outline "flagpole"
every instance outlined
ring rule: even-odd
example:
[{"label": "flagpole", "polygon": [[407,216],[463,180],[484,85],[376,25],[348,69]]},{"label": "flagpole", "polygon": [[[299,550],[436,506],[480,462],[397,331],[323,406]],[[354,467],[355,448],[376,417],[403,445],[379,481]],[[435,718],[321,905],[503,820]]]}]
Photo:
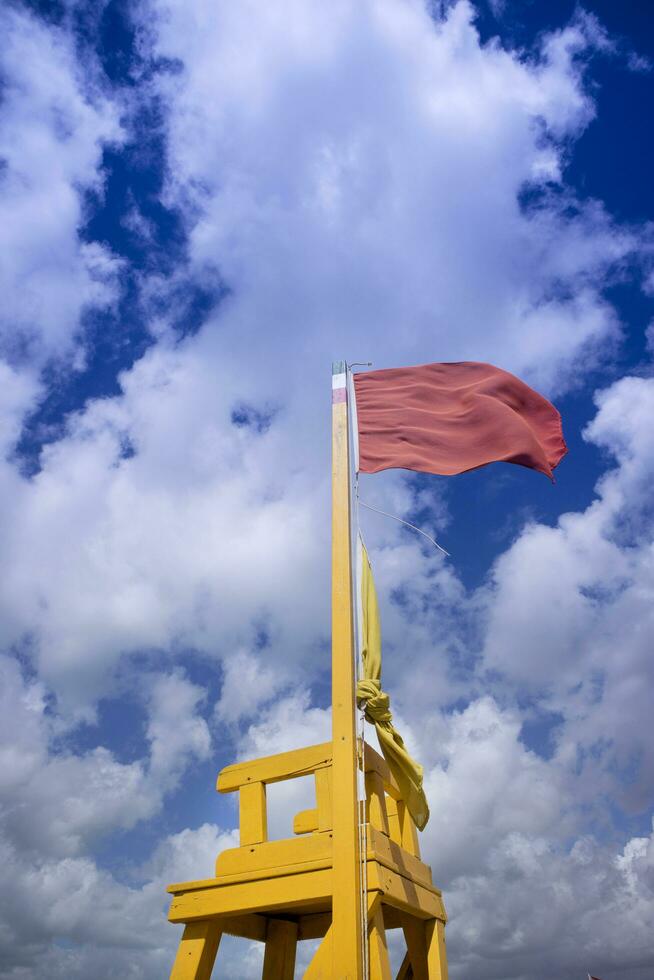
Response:
[{"label": "flagpole", "polygon": [[353,601],[353,573],[351,555],[351,532],[352,528],[350,458],[348,431],[347,370],[345,361],[332,364],[332,729],[333,751],[333,835],[332,976],[341,980],[362,980],[362,933],[360,915],[360,895],[361,891],[358,817]]}]

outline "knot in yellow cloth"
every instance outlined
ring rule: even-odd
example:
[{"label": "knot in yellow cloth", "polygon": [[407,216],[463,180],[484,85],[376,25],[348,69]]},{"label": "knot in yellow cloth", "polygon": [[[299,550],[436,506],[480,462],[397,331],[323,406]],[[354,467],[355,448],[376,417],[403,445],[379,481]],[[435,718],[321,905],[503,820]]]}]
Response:
[{"label": "knot in yellow cloth", "polygon": [[381,724],[392,721],[392,715],[389,707],[390,701],[389,695],[382,691],[378,680],[363,679],[358,681],[356,689],[356,695],[357,703],[364,706],[366,718],[372,723]]}]

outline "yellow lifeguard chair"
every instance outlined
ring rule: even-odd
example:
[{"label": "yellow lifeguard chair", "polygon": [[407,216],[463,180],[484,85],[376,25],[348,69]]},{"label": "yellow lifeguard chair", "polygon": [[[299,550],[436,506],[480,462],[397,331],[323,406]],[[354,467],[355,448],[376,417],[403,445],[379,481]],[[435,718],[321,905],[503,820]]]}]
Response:
[{"label": "yellow lifeguard chair", "polygon": [[[170,980],[209,980],[223,933],[264,942],[263,980],[293,980],[298,940],[322,939],[304,976],[306,980],[392,980],[385,931],[401,927],[408,948],[396,980],[447,980],[444,928],[446,917],[440,891],[432,884],[431,869],[420,860],[416,828],[384,759],[356,735],[356,722],[352,578],[350,444],[352,438],[348,417],[348,369],[342,361],[333,367],[332,682],[332,741],[226,767],[217,778],[219,792],[239,792],[240,846],[221,853],[216,860],[215,877],[171,885],[170,921],[186,925]],[[315,807],[295,815],[292,839],[270,841],[267,837],[266,785],[312,774],[315,781]],[[365,779],[365,799],[358,800],[357,775],[362,769]]]}]

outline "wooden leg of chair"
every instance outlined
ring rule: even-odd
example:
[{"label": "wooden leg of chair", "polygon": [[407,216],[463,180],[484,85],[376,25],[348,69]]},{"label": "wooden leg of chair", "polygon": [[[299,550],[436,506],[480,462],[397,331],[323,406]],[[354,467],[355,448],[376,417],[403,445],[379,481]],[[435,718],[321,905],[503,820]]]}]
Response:
[{"label": "wooden leg of chair", "polygon": [[216,920],[199,920],[186,925],[169,980],[210,980],[212,970],[222,934],[219,924]]},{"label": "wooden leg of chair", "polygon": [[412,969],[412,976],[417,980],[429,980],[425,922],[409,914],[401,913],[400,919],[407,947],[408,954]]},{"label": "wooden leg of chair", "polygon": [[332,930],[331,924],[307,969],[304,974],[303,980],[333,980],[332,975]]},{"label": "wooden leg of chair", "polygon": [[370,908],[368,918],[369,946],[370,980],[391,980],[390,962],[389,960],[381,901],[376,901]]},{"label": "wooden leg of chair", "polygon": [[440,919],[431,919],[426,922],[425,926],[427,945],[428,975],[429,980],[448,980],[448,972],[445,943],[445,925]]},{"label": "wooden leg of chair", "polygon": [[396,980],[414,980],[414,975],[409,953],[407,952],[403,960],[397,975]]},{"label": "wooden leg of chair", "polygon": [[296,955],[298,927],[296,922],[271,918],[268,922],[263,969],[262,980],[293,980],[294,976]]}]

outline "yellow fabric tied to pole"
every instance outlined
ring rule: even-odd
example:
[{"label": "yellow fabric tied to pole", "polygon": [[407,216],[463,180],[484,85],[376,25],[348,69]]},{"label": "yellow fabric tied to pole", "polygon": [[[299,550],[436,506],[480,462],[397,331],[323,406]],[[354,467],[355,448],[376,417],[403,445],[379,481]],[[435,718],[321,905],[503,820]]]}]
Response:
[{"label": "yellow fabric tied to pole", "polygon": [[358,682],[356,690],[357,703],[365,708],[366,719],[374,725],[382,752],[391,772],[397,783],[405,803],[418,829],[423,830],[429,820],[429,808],[423,788],[423,768],[408,754],[402,738],[393,725],[389,696],[381,690],[381,635],[377,597],[371,567],[365,547],[359,537],[361,577],[360,575],[363,679]]}]

